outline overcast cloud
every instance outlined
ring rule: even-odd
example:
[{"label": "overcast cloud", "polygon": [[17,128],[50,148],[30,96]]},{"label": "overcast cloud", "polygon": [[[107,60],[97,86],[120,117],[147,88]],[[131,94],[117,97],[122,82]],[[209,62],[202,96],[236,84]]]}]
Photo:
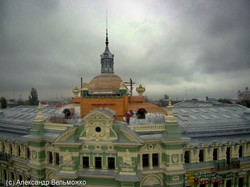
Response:
[{"label": "overcast cloud", "polygon": [[207,96],[221,98],[235,98],[239,89],[243,90],[246,86],[250,87],[250,1],[246,0],[166,0],[134,0],[123,1],[109,0],[105,1],[91,0],[52,0],[0,0],[0,95],[9,99],[13,97],[27,99],[32,87],[37,88],[40,99],[52,99],[72,96],[71,89],[76,86],[80,86],[80,76],[84,82],[88,82],[96,75],[100,73],[100,55],[105,49],[106,9],[108,10],[108,22],[110,51],[115,55],[115,73],[125,81],[132,78],[136,85],[143,84],[146,88],[146,95],[150,97],[162,97],[167,93],[171,98],[194,97],[203,98]]}]

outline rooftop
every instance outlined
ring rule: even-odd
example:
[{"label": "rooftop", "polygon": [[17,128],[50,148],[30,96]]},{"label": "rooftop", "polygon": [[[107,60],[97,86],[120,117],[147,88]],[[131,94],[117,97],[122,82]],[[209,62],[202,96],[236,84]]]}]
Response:
[{"label": "rooftop", "polygon": [[[210,144],[217,141],[223,143],[230,141],[234,141],[237,142],[243,139],[249,141],[250,141],[250,110],[238,104],[221,104],[216,102],[206,101],[184,101],[174,105],[173,109],[173,113],[180,126],[180,130],[184,137],[190,137],[191,139],[190,144],[194,146],[201,144],[201,143]],[[28,134],[31,128],[32,123],[38,111],[36,107],[26,106],[20,106],[18,107],[3,109],[0,115],[0,136],[9,139],[13,139],[21,141],[25,141],[23,136]],[[117,121],[113,122],[115,126],[122,126],[121,130],[138,137],[143,140],[161,139],[166,128],[165,123],[165,116],[161,113],[149,113],[146,114],[146,119],[136,119],[135,116],[131,118],[129,129],[123,122]],[[43,108],[43,115],[48,120],[52,116],[63,116],[63,111],[66,106],[59,108],[47,106]],[[58,132],[52,129],[60,124],[49,123],[48,127],[46,130],[46,134],[53,139],[55,138],[68,127],[62,127]],[[71,127],[82,125],[82,121],[79,117],[79,106],[68,105],[68,107],[75,107],[75,115],[73,119],[67,121]],[[103,109],[97,109],[113,116],[114,111]],[[167,110],[167,108],[163,108],[163,110]]]},{"label": "rooftop", "polygon": [[176,117],[181,129],[182,133],[187,136],[192,138],[191,144],[198,144],[202,142],[206,142],[211,141],[211,137],[213,137],[213,142],[220,140],[220,142],[235,139],[236,142],[241,139],[245,139],[250,140],[250,120],[247,108],[237,104],[222,104],[217,102],[205,101],[184,101],[174,105],[173,112]]}]

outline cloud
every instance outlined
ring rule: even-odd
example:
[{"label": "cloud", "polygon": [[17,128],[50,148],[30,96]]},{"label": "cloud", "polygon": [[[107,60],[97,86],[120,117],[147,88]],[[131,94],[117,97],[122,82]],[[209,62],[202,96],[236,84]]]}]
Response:
[{"label": "cloud", "polygon": [[[26,98],[32,86],[37,88],[39,96],[44,99],[54,97],[55,93],[59,96],[71,97],[71,89],[79,84],[81,76],[85,82],[89,82],[95,75],[100,73],[100,54],[104,51],[105,33],[106,7],[108,11],[108,21],[110,49],[115,56],[115,71],[125,82],[131,78],[138,84],[144,84],[147,88],[146,95],[159,97],[169,92],[172,97],[183,97],[185,90],[197,90],[189,92],[191,96],[203,97],[211,95],[215,97],[235,97],[235,90],[243,88],[249,84],[250,62],[249,54],[250,42],[250,24],[249,1],[245,0],[199,1],[188,0],[164,1],[131,1],[117,2],[112,0],[100,1],[68,1],[62,0],[52,1],[48,0],[38,1],[15,1],[1,0],[0,5],[0,63],[1,67],[0,82],[0,94],[7,97],[13,97],[13,87]],[[217,88],[224,88],[222,91]]]}]

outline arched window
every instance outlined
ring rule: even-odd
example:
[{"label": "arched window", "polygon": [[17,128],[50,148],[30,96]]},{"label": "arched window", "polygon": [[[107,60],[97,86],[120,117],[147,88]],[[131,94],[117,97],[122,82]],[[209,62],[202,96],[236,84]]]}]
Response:
[{"label": "arched window", "polygon": [[136,114],[138,119],[145,119],[147,111],[143,108],[142,108],[138,109],[138,110]]},{"label": "arched window", "polygon": [[70,110],[68,109],[64,109],[63,112],[65,116],[66,119],[69,119],[71,115]]}]

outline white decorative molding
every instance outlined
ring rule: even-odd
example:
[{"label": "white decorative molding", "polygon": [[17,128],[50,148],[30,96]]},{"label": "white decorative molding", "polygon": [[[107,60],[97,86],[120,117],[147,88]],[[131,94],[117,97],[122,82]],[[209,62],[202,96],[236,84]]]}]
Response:
[{"label": "white decorative molding", "polygon": [[142,153],[149,152],[155,152],[159,153],[163,151],[163,150],[160,144],[145,144],[144,146],[140,148],[140,152],[144,152]]},{"label": "white decorative molding", "polygon": [[150,132],[161,131],[165,131],[166,129],[166,128],[165,124],[155,124],[151,125],[129,125],[127,126],[136,132],[146,132],[144,131]]},{"label": "white decorative molding", "polygon": [[151,186],[155,185],[155,186],[157,185],[162,186],[163,184],[163,176],[158,174],[159,175],[155,174],[152,174],[144,176],[141,182],[140,187],[147,186]]},{"label": "white decorative molding", "polygon": [[123,161],[123,165],[124,164],[131,166],[133,165],[133,157],[137,157],[138,153],[132,152],[130,152],[127,148],[125,152],[118,152],[118,156],[121,157],[122,157]]},{"label": "white decorative molding", "polygon": [[71,152],[69,152],[68,148],[65,153],[64,151],[63,158],[63,165],[69,165],[73,164],[72,156]]},{"label": "white decorative molding", "polygon": [[84,122],[84,129],[81,134],[80,137],[81,140],[96,141],[109,141],[114,140],[118,138],[116,133],[115,132],[112,128],[113,122],[113,117],[110,116],[105,114],[100,111],[94,111],[86,116],[85,115]]}]

